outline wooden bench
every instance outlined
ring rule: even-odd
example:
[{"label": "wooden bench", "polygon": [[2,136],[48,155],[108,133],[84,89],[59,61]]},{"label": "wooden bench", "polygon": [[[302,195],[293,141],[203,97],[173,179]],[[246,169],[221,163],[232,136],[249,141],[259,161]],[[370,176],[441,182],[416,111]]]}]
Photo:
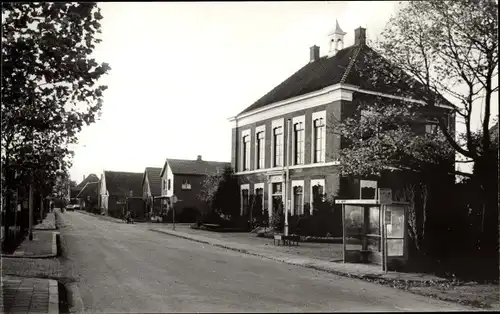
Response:
[{"label": "wooden bench", "polygon": [[290,245],[294,245],[294,243],[297,247],[300,240],[300,236],[296,235],[290,235],[286,236],[283,236],[284,243]]},{"label": "wooden bench", "polygon": [[276,245],[276,240],[279,246],[281,242],[284,245],[292,245],[294,244],[298,246],[298,242],[300,241],[300,236],[296,235],[290,235],[286,236],[281,234],[275,234],[274,237],[274,245]]}]

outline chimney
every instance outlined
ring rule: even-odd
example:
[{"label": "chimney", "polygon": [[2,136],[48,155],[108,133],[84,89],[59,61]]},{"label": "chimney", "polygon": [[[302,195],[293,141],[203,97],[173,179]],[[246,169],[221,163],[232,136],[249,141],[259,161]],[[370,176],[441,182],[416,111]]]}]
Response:
[{"label": "chimney", "polygon": [[319,47],[315,45],[311,47],[310,48],[310,62],[313,62],[319,59],[320,55],[320,47]]},{"label": "chimney", "polygon": [[359,28],[355,30],[355,41],[354,45],[365,45],[366,43],[366,29],[361,27],[359,27]]},{"label": "chimney", "polygon": [[82,181],[86,180],[85,179],[85,175],[83,175],[83,180]]},{"label": "chimney", "polygon": [[197,156],[197,161],[202,161],[202,156],[200,155]]}]

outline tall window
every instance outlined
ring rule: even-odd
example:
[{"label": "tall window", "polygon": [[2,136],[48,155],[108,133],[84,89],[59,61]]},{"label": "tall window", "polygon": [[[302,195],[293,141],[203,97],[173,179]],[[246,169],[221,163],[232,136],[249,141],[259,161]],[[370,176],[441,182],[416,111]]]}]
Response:
[{"label": "tall window", "polygon": [[299,215],[303,214],[303,208],[302,204],[303,200],[303,189],[301,186],[297,186],[293,188],[293,201],[294,206],[293,211],[294,209],[294,214]]},{"label": "tall window", "polygon": [[167,190],[170,190],[171,188],[171,179],[168,179],[167,184]]},{"label": "tall window", "polygon": [[255,200],[256,208],[260,208],[261,210],[262,213],[264,209],[263,206],[264,197],[263,188],[257,188],[255,191]]},{"label": "tall window", "polygon": [[317,163],[324,162],[325,144],[325,128],[324,121],[323,117],[318,119],[314,120],[314,162]]},{"label": "tall window", "polygon": [[324,199],[324,187],[320,184],[318,183],[312,186],[312,208],[310,209],[314,209],[317,208],[317,204],[318,202],[321,203]]},{"label": "tall window", "polygon": [[302,122],[301,122],[294,124],[294,152],[295,150],[294,163],[295,165],[299,165],[304,163],[304,126]]},{"label": "tall window", "polygon": [[182,185],[182,189],[189,190],[191,189],[191,185],[189,180],[183,180]]},{"label": "tall window", "polygon": [[249,137],[248,135],[243,137],[243,170],[249,170],[250,168],[250,135]]},{"label": "tall window", "polygon": [[242,205],[241,214],[245,214],[248,213],[249,205],[249,191],[248,189],[244,189],[241,191],[242,201]]},{"label": "tall window", "polygon": [[274,143],[274,151],[273,166],[278,167],[278,166],[282,166],[283,146],[283,136],[282,138],[283,133],[283,129],[281,126],[273,129]]},{"label": "tall window", "polygon": [[261,169],[264,168],[264,144],[265,146],[264,132],[258,132],[256,136],[257,148],[257,169]]}]

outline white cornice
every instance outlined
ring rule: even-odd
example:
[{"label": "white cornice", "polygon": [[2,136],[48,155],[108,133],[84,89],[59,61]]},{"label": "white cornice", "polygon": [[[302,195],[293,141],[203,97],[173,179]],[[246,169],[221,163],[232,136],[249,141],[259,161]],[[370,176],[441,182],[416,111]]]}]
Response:
[{"label": "white cornice", "polygon": [[[425,105],[425,101],[410,98],[392,95],[368,90],[362,89],[354,85],[340,83],[328,86],[320,90],[294,97],[267,105],[244,113],[240,115],[234,116],[228,119],[232,124],[233,128],[275,117],[299,110],[311,108],[326,104],[340,100],[352,101],[352,94],[355,92],[411,102],[418,103]],[[454,109],[450,106],[440,105],[441,108]]]},{"label": "white cornice", "polygon": [[[300,165],[292,165],[288,168],[290,169],[297,169],[314,168],[321,167],[336,166],[340,165],[340,161],[334,161],[332,162],[320,163],[316,163]],[[258,170],[241,171],[234,174],[237,175],[245,175],[261,173],[266,173],[275,172],[280,173],[284,171],[284,167],[272,167],[274,168],[256,169]]]}]

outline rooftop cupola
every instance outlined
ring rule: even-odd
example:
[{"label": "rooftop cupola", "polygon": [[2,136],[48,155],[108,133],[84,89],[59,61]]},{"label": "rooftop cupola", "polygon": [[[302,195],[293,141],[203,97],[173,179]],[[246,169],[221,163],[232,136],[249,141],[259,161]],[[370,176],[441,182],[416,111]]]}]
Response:
[{"label": "rooftop cupola", "polygon": [[335,55],[338,51],[343,49],[344,47],[344,37],[347,33],[342,30],[339,25],[338,20],[336,20],[336,24],[335,28],[330,31],[328,35],[329,44],[329,48],[328,57]]}]

